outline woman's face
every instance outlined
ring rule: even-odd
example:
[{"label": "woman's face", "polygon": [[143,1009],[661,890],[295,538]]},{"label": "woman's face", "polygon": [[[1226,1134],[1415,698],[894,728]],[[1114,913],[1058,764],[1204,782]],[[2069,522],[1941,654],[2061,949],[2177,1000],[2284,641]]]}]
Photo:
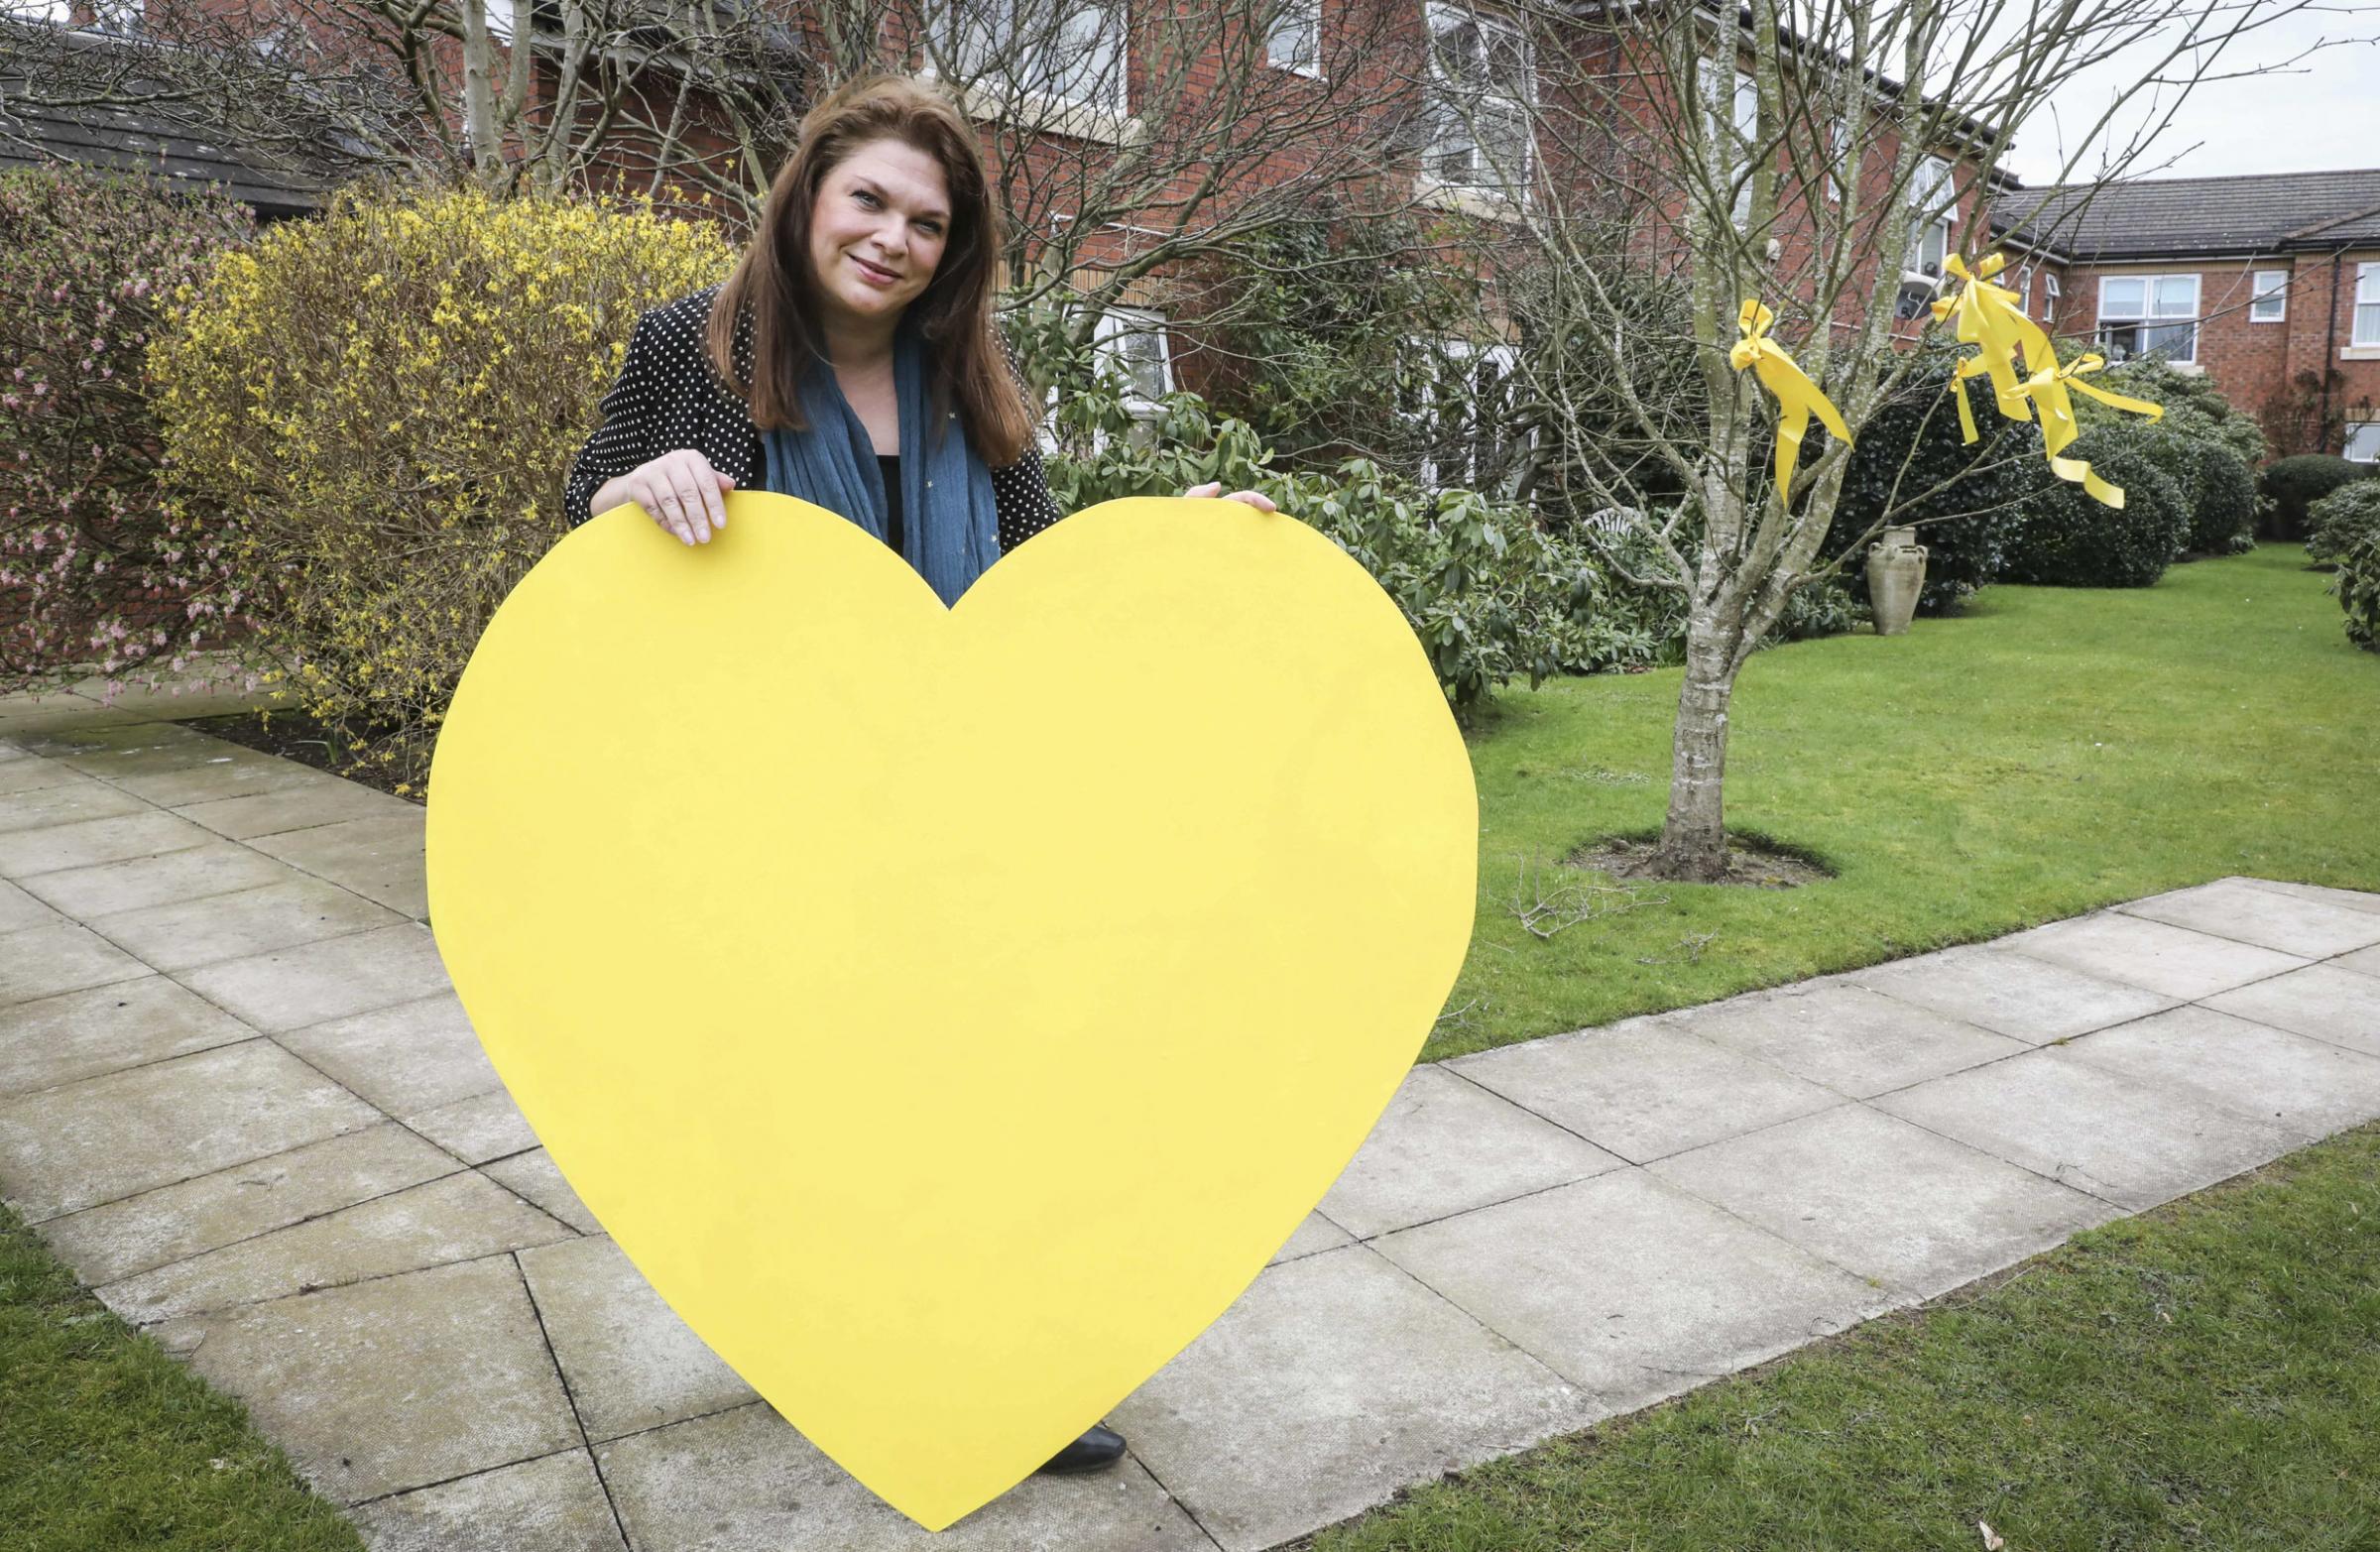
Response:
[{"label": "woman's face", "polygon": [[809,252],[820,307],[828,322],[880,324],[893,320],[928,285],[943,254],[952,218],[946,178],[936,158],[898,140],[877,140],[863,144],[825,174],[811,213]]}]

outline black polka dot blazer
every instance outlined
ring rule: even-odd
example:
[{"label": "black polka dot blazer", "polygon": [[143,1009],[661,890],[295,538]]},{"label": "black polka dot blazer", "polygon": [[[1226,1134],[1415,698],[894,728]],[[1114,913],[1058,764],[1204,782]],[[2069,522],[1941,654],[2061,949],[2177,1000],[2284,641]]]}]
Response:
[{"label": "black polka dot blazer", "polygon": [[[603,422],[577,454],[564,487],[564,515],[571,528],[588,521],[592,496],[605,482],[670,450],[697,449],[741,491],[765,488],[766,457],[762,438],[743,400],[727,388],[710,365],[703,341],[717,286],[642,313],[634,328],[620,376],[601,402]],[[1029,443],[1016,464],[991,470],[997,505],[999,543],[1004,554],[1060,518],[1047,486],[1038,449]],[[749,379],[753,346],[749,317],[740,319],[734,342],[738,367]]]}]

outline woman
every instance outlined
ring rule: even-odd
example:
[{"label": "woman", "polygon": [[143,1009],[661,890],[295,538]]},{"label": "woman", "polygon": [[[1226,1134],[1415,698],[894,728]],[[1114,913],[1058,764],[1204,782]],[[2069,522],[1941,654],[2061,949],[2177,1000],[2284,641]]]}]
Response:
[{"label": "woman", "polygon": [[[755,237],[726,283],[646,313],[636,325],[621,376],[602,402],[604,423],[578,454],[564,491],[571,526],[631,500],[686,544],[704,543],[726,524],[724,493],[756,482],[837,512],[886,540],[951,605],[1000,555],[1058,520],[1033,440],[1034,420],[991,320],[1001,229],[973,131],[945,99],[911,79],[880,76],[850,83],[819,103],[801,122],[795,151],[774,179]],[[1126,1449],[1120,1434],[1097,1426],[1041,1469],[1075,1473],[1112,1467]],[[1273,511],[1264,496],[1243,490],[1231,498]],[[1215,483],[1184,494],[1215,496]]]},{"label": "woman", "polygon": [[[640,317],[620,379],[603,401],[604,423],[579,453],[564,491],[570,524],[632,500],[685,543],[705,542],[725,522],[724,493],[754,483],[839,512],[900,551],[949,605],[997,558],[1058,519],[1033,440],[1034,419],[991,320],[1001,229],[974,134],[948,101],[912,79],[880,76],[850,83],[816,105],[800,125],[796,150],[774,179],[754,239],[727,281]],[[1263,495],[1241,490],[1230,498],[1272,511]],[[1215,496],[1212,483],[1184,494]]]}]

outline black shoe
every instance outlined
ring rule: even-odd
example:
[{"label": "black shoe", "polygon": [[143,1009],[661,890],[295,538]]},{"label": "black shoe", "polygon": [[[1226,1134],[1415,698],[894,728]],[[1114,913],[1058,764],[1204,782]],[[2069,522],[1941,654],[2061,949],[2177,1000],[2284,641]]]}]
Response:
[{"label": "black shoe", "polygon": [[1127,1446],[1122,1435],[1102,1425],[1095,1425],[1073,1443],[1063,1449],[1040,1469],[1037,1474],[1052,1475],[1086,1474],[1110,1469],[1124,1456]]}]

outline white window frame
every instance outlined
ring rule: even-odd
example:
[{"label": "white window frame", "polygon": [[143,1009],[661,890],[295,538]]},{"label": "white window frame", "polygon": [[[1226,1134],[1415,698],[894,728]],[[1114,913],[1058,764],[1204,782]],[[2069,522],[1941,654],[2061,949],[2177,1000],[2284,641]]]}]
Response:
[{"label": "white window frame", "polygon": [[[1126,0],[929,0],[928,27],[933,47],[960,61],[961,80],[1003,78],[1030,98],[1056,105],[1124,117],[1129,113],[1129,8]],[[1102,13],[1115,41],[1113,66],[1086,91],[1070,90],[1050,61],[1042,61],[1021,80],[1003,71],[998,60],[1015,48],[1012,33],[1005,43],[996,37],[989,42],[984,61],[968,61],[966,44],[954,22],[963,15],[995,21],[1027,4],[1048,6],[1054,16],[1069,18],[1092,12]],[[921,74],[932,79],[939,74],[930,56]],[[1052,47],[1066,49],[1066,40],[1057,39]]]},{"label": "white window frame", "polygon": [[2018,295],[2018,311],[2028,317],[2033,316],[2033,297],[2035,273],[2035,266],[2029,262],[2018,265],[2014,277],[2014,288]]},{"label": "white window frame", "polygon": [[2342,456],[2352,461],[2370,463],[2380,463],[2380,419],[2346,423],[2342,445]]},{"label": "white window frame", "polygon": [[[1164,396],[1176,390],[1170,347],[1169,322],[1163,311],[1138,307],[1113,307],[1103,312],[1095,324],[1093,341],[1096,358],[1103,365],[1119,367],[1129,384],[1125,402],[1137,417],[1156,413]],[[1152,397],[1137,380],[1133,355],[1127,340],[1153,340],[1160,387]]]},{"label": "white window frame", "polygon": [[[1724,177],[1726,184],[1735,188],[1729,215],[1730,223],[1740,228],[1748,217],[1752,193],[1749,174],[1758,133],[1757,81],[1753,75],[1737,66],[1732,72],[1731,85],[1722,86],[1726,76],[1716,61],[1704,60],[1697,70],[1706,112],[1706,129],[1712,136],[1726,138],[1726,153]],[[1725,113],[1721,108],[1725,91]]]},{"label": "white window frame", "polygon": [[1517,366],[1517,347],[1507,342],[1478,342],[1462,336],[1435,337],[1407,336],[1407,349],[1436,363],[1459,366],[1464,379],[1463,421],[1458,428],[1432,422],[1444,379],[1423,386],[1421,408],[1408,414],[1434,444],[1461,438],[1463,464],[1460,468],[1441,465],[1435,456],[1424,455],[1420,468],[1420,483],[1429,490],[1477,489],[1483,435],[1479,419],[1478,362],[1492,361],[1508,381]]},{"label": "white window frame", "polygon": [[[1452,0],[1426,0],[1425,17],[1428,79],[1437,110],[1445,114],[1423,151],[1421,179],[1425,186],[1528,204],[1536,171],[1533,119],[1536,91],[1533,51],[1526,31],[1506,15]],[[1455,93],[1437,43],[1442,35],[1468,22],[1481,32],[1483,72],[1490,53],[1488,33],[1505,34],[1520,64],[1519,94],[1494,90],[1485,83],[1475,92],[1464,89],[1475,101],[1470,122],[1462,122],[1460,108],[1452,106]],[[1473,132],[1479,122],[1478,108],[1493,104],[1509,108],[1520,125],[1519,147],[1522,166],[1516,170],[1516,188],[1493,181],[1498,177]],[[1453,144],[1441,137],[1450,129],[1465,135],[1474,173],[1469,179],[1445,177],[1440,165]]]},{"label": "white window frame", "polygon": [[2042,320],[2046,325],[2056,322],[2062,299],[2062,282],[2058,272],[2045,269],[2043,273],[2044,289],[2044,300]]},{"label": "white window frame", "polygon": [[[1959,222],[1959,193],[1956,186],[1956,166],[1947,159],[1930,155],[1923,158],[1911,176],[1911,226],[1907,269],[1931,274],[1939,278],[1947,273],[1947,258],[1956,251],[1953,229]],[[1952,196],[1947,210],[1930,217],[1926,213],[1948,188]],[[1927,271],[1927,249],[1938,243],[1940,252],[1931,271]]]},{"label": "white window frame", "polygon": [[[2197,273],[2100,276],[2098,305],[2093,334],[2111,361],[2136,358],[2164,349],[2167,361],[2195,364],[2202,296],[2202,276]],[[2108,286],[2140,283],[2142,298],[2140,312],[2110,313],[2108,301]],[[2190,299],[2188,313],[2167,309],[2162,294],[2172,285],[2188,282]],[[2188,350],[2173,351],[2161,343],[2149,343],[2149,334],[2187,328]],[[2138,347],[2122,351],[2109,336],[2111,322],[2115,326],[2141,329]]]},{"label": "white window frame", "polygon": [[[1846,120],[1839,115],[1829,119],[1826,144],[1827,166],[1825,177],[1825,196],[1830,203],[1840,203],[1844,184],[1839,175],[1842,171],[1843,158],[1850,150],[1850,126]],[[1855,179],[1857,169],[1849,170]]]},{"label": "white window frame", "polygon": [[2380,346],[2380,262],[2360,262],[2357,266],[2357,278],[2354,296],[2350,341],[2352,347]]},{"label": "white window frame", "polygon": [[[1322,78],[1321,46],[1323,19],[1323,0],[1280,0],[1280,8],[1271,19],[1265,38],[1267,63],[1273,67],[1318,80]],[[1300,40],[1308,53],[1301,57],[1296,51]]]},{"label": "white window frame", "polygon": [[2251,298],[2247,311],[2247,320],[2252,323],[2278,323],[2287,320],[2287,295],[2292,273],[2286,270],[2255,270],[2251,276]]}]

